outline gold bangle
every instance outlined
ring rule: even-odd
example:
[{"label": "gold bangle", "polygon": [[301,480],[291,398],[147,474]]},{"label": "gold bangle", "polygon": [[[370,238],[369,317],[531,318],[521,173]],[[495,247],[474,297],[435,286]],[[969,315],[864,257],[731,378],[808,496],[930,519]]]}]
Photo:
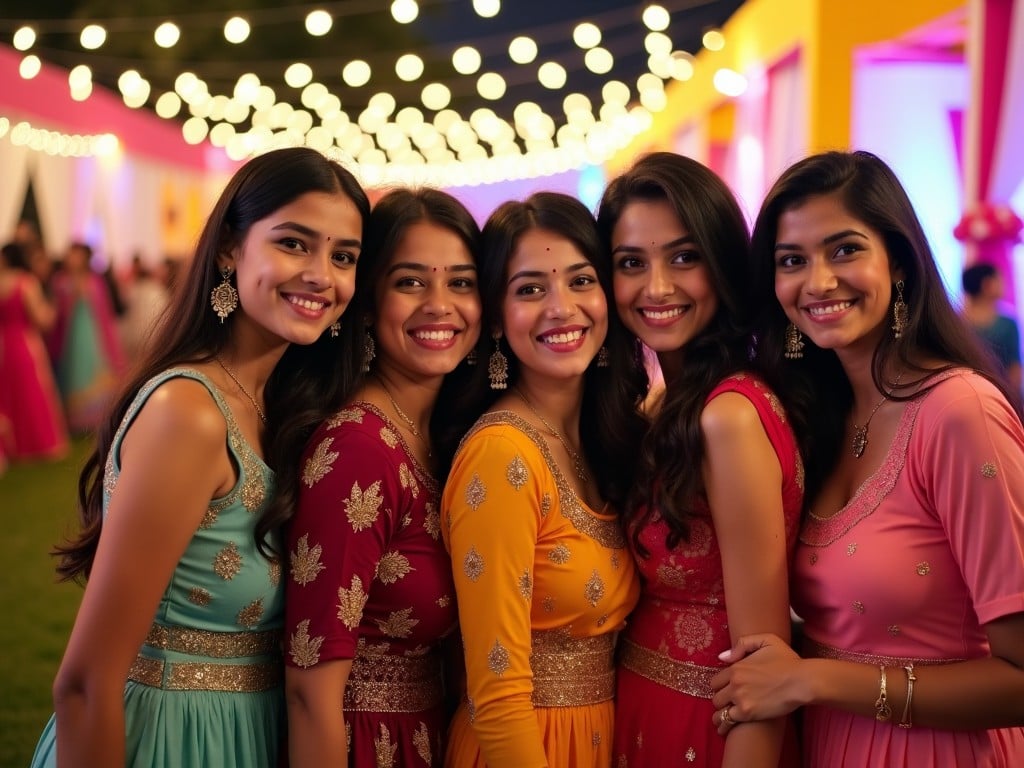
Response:
[{"label": "gold bangle", "polygon": [[917,679],[914,673],[914,665],[911,663],[903,668],[906,674],[907,682],[906,700],[902,715],[898,727],[909,730],[912,726],[912,712],[911,707],[914,687],[914,683]]},{"label": "gold bangle", "polygon": [[876,720],[882,722],[891,720],[892,711],[887,701],[887,679],[885,665],[879,665],[880,677],[880,684],[879,695],[874,705],[876,712]]}]

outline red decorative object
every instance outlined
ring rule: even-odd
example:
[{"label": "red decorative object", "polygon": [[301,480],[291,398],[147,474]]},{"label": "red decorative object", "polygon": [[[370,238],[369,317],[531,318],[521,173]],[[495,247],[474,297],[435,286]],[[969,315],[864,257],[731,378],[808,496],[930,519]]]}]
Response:
[{"label": "red decorative object", "polygon": [[980,202],[964,213],[953,232],[955,237],[960,241],[984,244],[1004,241],[1019,242],[1024,222],[1009,205],[1002,203]]}]

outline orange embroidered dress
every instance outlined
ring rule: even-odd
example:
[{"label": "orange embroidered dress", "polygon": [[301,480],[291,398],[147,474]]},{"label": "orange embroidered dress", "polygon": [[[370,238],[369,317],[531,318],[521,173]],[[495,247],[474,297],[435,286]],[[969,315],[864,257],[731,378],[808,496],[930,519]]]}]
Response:
[{"label": "orange embroidered dress", "polygon": [[467,436],[454,461],[442,501],[442,531],[452,559],[466,661],[467,696],[453,721],[445,764],[452,767],[527,768],[607,768],[611,763],[614,680],[613,652],[616,634],[638,598],[638,583],[633,563],[615,515],[596,512],[580,502],[554,461],[541,434],[513,412],[495,412],[481,418]]}]

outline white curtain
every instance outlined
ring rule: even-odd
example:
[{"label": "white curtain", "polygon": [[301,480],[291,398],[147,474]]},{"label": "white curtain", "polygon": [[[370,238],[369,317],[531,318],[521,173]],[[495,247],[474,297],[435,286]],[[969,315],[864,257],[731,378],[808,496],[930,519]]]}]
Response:
[{"label": "white curtain", "polygon": [[0,138],[0,166],[3,176],[0,185],[0,239],[6,242],[10,239],[20,216],[24,203],[28,185],[29,173],[28,163],[29,155],[35,153],[26,146],[14,146],[7,137]]},{"label": "white curtain", "polygon": [[777,177],[790,165],[803,157],[807,152],[807,110],[804,67],[800,52],[796,52],[768,70],[768,92],[767,123],[764,150],[764,169],[766,189],[772,185]]},{"label": "white curtain", "polygon": [[62,254],[72,239],[73,187],[74,175],[74,159],[33,151],[32,166],[32,177],[36,203],[39,214],[41,235],[50,254]]}]

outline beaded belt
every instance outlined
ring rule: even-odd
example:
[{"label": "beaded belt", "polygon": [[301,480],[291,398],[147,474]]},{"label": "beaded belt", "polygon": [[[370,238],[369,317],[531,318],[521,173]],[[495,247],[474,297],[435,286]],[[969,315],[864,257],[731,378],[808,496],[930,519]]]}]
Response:
[{"label": "beaded belt", "polygon": [[184,627],[153,624],[144,642],[146,646],[189,654],[223,658],[265,655],[280,652],[281,634],[280,630],[273,630],[257,632],[217,632],[201,630]]},{"label": "beaded belt", "polygon": [[591,637],[575,638],[562,631],[540,631],[532,633],[532,652],[530,661],[533,678],[532,704],[539,707],[563,707],[591,705],[611,700],[614,695],[615,680],[614,661],[614,632]]},{"label": "beaded belt", "polygon": [[173,690],[250,692],[265,691],[279,686],[284,678],[281,662],[238,664],[239,665],[199,662],[172,662],[140,655],[136,659],[129,672],[128,679],[151,687]]},{"label": "beaded belt", "polygon": [[360,646],[353,661],[344,694],[343,707],[347,711],[396,712],[418,712],[430,709],[440,704],[443,698],[443,688],[440,659],[437,653],[414,657],[397,656],[380,653],[364,653],[364,648]]},{"label": "beaded belt", "polygon": [[801,645],[802,655],[807,657],[833,659],[896,667],[904,667],[912,664],[916,666],[939,665],[954,663],[964,661],[964,658],[934,659],[888,656],[850,651],[833,647],[805,638]]},{"label": "beaded belt", "polygon": [[722,668],[703,666],[676,660],[664,654],[643,647],[628,640],[624,640],[620,662],[623,667],[643,677],[676,691],[700,698],[710,699],[713,693],[709,679]]}]

